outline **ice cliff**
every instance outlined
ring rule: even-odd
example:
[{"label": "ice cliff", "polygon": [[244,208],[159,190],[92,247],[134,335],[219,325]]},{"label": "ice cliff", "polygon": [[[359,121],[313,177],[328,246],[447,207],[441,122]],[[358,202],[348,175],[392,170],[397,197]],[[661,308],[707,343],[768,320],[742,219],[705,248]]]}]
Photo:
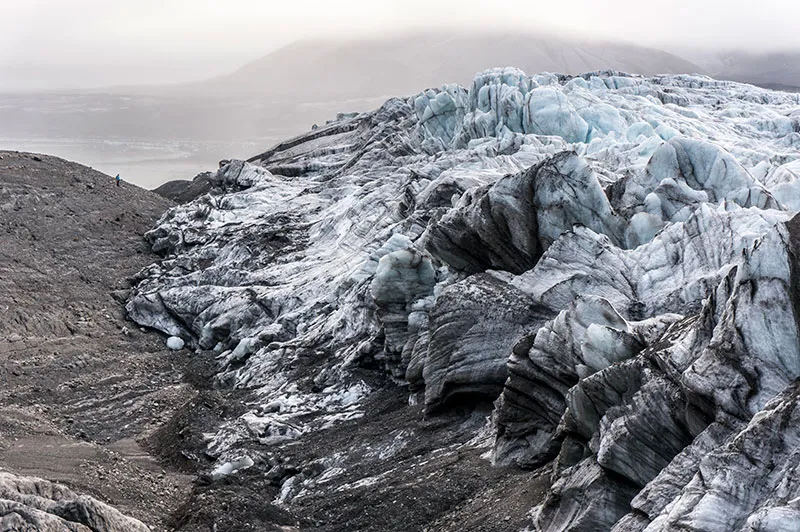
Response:
[{"label": "ice cliff", "polygon": [[636,77],[614,72],[596,72],[574,77],[504,68],[480,73],[469,88],[451,85],[388,101],[375,112],[342,117],[249,160],[230,162],[211,175],[212,192],[170,209],[146,236],[164,260],[143,270],[126,308],[137,323],[181,338],[202,356],[216,356],[218,385],[253,390],[257,403],[210,438],[207,451],[223,466],[241,461],[244,446],[281,444],[316,428],[363,415],[362,401],[374,391],[355,375],[357,367],[388,372],[410,401],[423,403],[428,416],[479,402],[494,402],[490,459],[499,464],[550,468],[553,483],[545,500],[531,512],[530,531],[795,531],[800,520],[800,418],[798,314],[800,305],[800,178],[800,96],[695,76]]}]

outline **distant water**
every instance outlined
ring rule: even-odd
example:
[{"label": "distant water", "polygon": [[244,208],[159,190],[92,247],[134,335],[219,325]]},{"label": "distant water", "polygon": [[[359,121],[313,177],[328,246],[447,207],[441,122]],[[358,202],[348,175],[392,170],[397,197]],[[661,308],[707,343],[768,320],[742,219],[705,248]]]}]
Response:
[{"label": "distant water", "polygon": [[124,180],[145,188],[152,189],[172,179],[191,179],[200,172],[217,169],[219,160],[231,158],[248,158],[269,148],[277,139],[261,139],[257,142],[209,142],[185,140],[163,141],[149,141],[133,139],[71,139],[49,138],[18,138],[0,137],[0,149],[42,153],[56,156],[88,166],[112,176],[119,173]]}]

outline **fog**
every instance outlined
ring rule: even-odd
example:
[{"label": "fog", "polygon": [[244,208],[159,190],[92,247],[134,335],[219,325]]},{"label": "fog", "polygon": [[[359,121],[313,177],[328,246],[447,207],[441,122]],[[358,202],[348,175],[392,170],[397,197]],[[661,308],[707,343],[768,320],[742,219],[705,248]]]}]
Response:
[{"label": "fog", "polygon": [[783,0],[693,0],[565,0],[558,2],[522,0],[490,1],[451,0],[421,1],[294,0],[290,2],[254,0],[3,0],[0,4],[0,90],[84,88],[118,85],[185,82],[223,74],[293,41],[321,36],[345,39],[431,29],[545,31],[569,36],[609,38],[668,49],[769,51],[800,48],[800,3]]}]

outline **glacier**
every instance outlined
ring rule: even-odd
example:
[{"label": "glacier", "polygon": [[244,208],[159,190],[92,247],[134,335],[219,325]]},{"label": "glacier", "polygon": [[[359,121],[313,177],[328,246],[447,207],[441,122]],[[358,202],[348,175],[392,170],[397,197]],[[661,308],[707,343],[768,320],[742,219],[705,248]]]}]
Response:
[{"label": "glacier", "polygon": [[[313,431],[361,416],[374,387],[362,379],[363,369],[388,373],[400,394],[432,416],[469,405],[494,403],[486,434],[467,444],[484,449],[493,464],[546,469],[552,477],[548,494],[531,512],[529,531],[796,530],[800,501],[797,407],[800,372],[800,217],[800,96],[692,75],[641,77],[607,70],[572,76],[500,68],[478,73],[469,88],[451,85],[388,101],[375,112],[347,115],[245,161],[229,161],[208,176],[213,190],[169,210],[145,237],[164,259],[140,271],[126,309],[135,322],[183,341],[200,356],[214,360],[216,385],[252,392],[245,413],[219,427],[207,443],[219,471],[231,469],[255,446],[275,448]],[[296,476],[286,480],[280,502],[327,485]],[[327,480],[342,472],[332,461],[322,475]]]},{"label": "glacier", "polygon": [[106,530],[110,532],[147,532],[152,529],[140,521],[124,515],[114,508],[90,496],[78,494],[67,487],[40,478],[16,476],[4,471],[0,471],[0,526],[2,530],[15,531],[91,532],[98,530]]}]

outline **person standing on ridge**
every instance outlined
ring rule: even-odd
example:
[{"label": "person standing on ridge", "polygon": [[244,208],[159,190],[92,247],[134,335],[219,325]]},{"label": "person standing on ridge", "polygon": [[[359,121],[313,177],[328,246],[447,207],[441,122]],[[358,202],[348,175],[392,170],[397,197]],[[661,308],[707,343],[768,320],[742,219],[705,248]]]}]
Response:
[{"label": "person standing on ridge", "polygon": [[118,187],[120,186],[121,179],[119,174],[117,174],[115,178],[117,188]]}]

